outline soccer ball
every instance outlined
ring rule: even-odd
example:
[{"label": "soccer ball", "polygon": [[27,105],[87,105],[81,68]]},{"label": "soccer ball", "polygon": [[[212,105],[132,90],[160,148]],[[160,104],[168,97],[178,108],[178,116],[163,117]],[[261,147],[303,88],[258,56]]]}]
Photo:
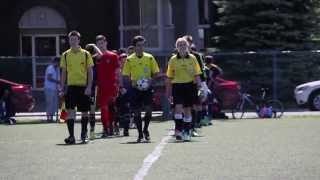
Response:
[{"label": "soccer ball", "polygon": [[137,82],[137,89],[141,90],[142,91],[148,90],[150,83],[149,85],[149,81],[150,80],[146,79],[142,78],[144,79],[139,79]]}]

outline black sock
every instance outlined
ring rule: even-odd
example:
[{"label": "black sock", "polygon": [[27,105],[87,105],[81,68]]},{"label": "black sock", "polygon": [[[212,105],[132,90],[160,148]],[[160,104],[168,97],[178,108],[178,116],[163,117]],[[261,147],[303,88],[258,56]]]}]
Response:
[{"label": "black sock", "polygon": [[128,131],[129,129],[130,119],[130,115],[125,115],[123,118],[123,125],[124,131]]},{"label": "black sock", "polygon": [[139,138],[143,137],[142,124],[141,113],[135,113],[134,117],[134,121],[136,125],[139,135]]},{"label": "black sock", "polygon": [[74,119],[68,119],[67,122],[67,126],[69,134],[70,137],[74,137]]},{"label": "black sock", "polygon": [[82,117],[81,122],[81,137],[85,136],[87,133],[88,119],[90,118],[86,117]]},{"label": "black sock", "polygon": [[96,122],[95,118],[95,114],[90,114],[90,131],[94,131],[95,129],[95,120]]},{"label": "black sock", "polygon": [[197,118],[195,121],[195,122],[200,123],[201,119],[203,119],[202,114],[202,112],[200,111],[195,112],[197,113],[196,119]]},{"label": "black sock", "polygon": [[193,110],[191,112],[192,119],[191,128],[194,129],[195,128],[197,123],[199,122],[197,122],[198,116],[198,115],[197,111]]},{"label": "black sock", "polygon": [[151,120],[152,114],[151,112],[146,112],[144,119],[144,130],[143,128],[144,132],[148,131],[149,124]]}]

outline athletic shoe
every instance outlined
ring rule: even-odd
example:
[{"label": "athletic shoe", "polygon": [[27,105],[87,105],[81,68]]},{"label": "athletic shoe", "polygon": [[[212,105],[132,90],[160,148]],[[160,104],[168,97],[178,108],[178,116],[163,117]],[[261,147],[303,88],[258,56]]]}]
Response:
[{"label": "athletic shoe", "polygon": [[191,132],[191,136],[194,137],[199,137],[200,136],[196,130],[194,128]]},{"label": "athletic shoe", "polygon": [[101,136],[101,138],[108,138],[110,136],[105,132],[103,132]]},{"label": "athletic shoe", "polygon": [[66,144],[75,144],[75,138],[70,136],[64,140]]},{"label": "athletic shoe", "polygon": [[139,143],[141,143],[143,139],[143,135],[139,135],[139,136],[136,142]]},{"label": "athletic shoe", "polygon": [[86,144],[88,142],[87,138],[87,134],[86,133],[82,133],[84,134],[81,134],[81,142],[82,144]]},{"label": "athletic shoe", "polygon": [[150,140],[150,136],[149,131],[144,131],[143,133],[146,141],[149,142]]},{"label": "athletic shoe", "polygon": [[118,127],[117,126],[114,130],[114,135],[119,136],[120,135],[120,131]]},{"label": "athletic shoe", "polygon": [[95,133],[94,131],[90,131],[90,140],[94,140],[96,138]]},{"label": "athletic shoe", "polygon": [[15,125],[16,124],[16,120],[13,118],[8,118],[8,124],[11,125]]}]

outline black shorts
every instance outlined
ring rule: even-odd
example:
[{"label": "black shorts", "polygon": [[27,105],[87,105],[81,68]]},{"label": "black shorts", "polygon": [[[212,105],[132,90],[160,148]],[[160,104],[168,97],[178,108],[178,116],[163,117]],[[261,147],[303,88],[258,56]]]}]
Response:
[{"label": "black shorts", "polygon": [[175,83],[172,85],[172,89],[173,103],[176,104],[174,105],[181,104],[185,107],[192,107],[194,100],[194,93],[193,84],[192,82],[190,83]]},{"label": "black shorts", "polygon": [[75,109],[76,106],[77,108],[77,110],[81,112],[86,112],[90,110],[90,97],[86,95],[85,96],[85,91],[86,87],[78,86],[68,86],[66,95],[65,97],[66,109]]},{"label": "black shorts", "polygon": [[135,88],[131,88],[133,89],[130,89],[130,106],[134,109],[139,109],[143,107],[144,106],[150,106],[151,108],[153,101],[153,91],[151,87],[150,89],[145,91],[141,91]]}]

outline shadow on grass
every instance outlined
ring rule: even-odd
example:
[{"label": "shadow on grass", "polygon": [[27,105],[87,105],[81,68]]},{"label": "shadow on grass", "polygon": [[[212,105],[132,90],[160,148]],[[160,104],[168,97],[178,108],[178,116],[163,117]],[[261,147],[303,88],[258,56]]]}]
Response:
[{"label": "shadow on grass", "polygon": [[74,144],[69,144],[61,143],[55,144],[58,146],[74,146],[83,145],[87,145],[91,143],[89,142],[86,143],[78,142]]},{"label": "shadow on grass", "polygon": [[127,142],[119,143],[124,145],[131,144],[152,144],[155,142],[151,141],[144,141],[140,142],[135,141],[131,141]]},{"label": "shadow on grass", "polygon": [[193,139],[189,141],[178,140],[172,139],[167,142],[170,144],[182,144],[187,143],[185,144],[192,143],[201,143],[202,141],[195,140]]}]

